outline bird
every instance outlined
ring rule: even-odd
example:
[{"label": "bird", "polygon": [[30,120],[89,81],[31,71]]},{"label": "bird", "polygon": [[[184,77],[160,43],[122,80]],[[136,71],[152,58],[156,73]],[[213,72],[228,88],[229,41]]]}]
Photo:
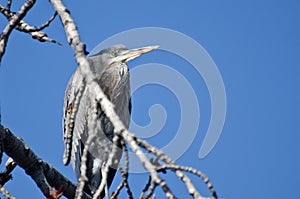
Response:
[{"label": "bird", "polygon": [[[85,183],[84,190],[88,194],[93,195],[102,181],[102,175],[101,171],[108,159],[108,155],[112,148],[113,144],[112,140],[114,136],[114,128],[111,122],[102,110],[98,102],[95,101],[95,95],[88,86],[88,82],[84,82],[84,76],[79,66],[70,78],[65,91],[63,114],[63,123],[64,155],[63,159],[64,165],[68,165],[70,161],[75,172],[78,180],[81,175],[80,171],[82,155],[86,141],[91,134],[96,133],[95,139],[90,146],[86,159],[86,172],[87,182]],[[121,44],[108,47],[93,55],[87,57],[90,67],[90,69],[94,76],[94,79],[100,87],[108,99],[113,103],[115,111],[119,116],[125,127],[128,129],[130,121],[131,113],[130,80],[129,69],[126,62],[158,48],[160,46],[149,46],[140,48],[130,49]],[[109,168],[106,185],[110,187],[116,172],[116,168]],[[119,161],[122,153],[114,157]],[[93,117],[93,110],[95,114],[95,106],[96,108],[96,117]],[[92,124],[95,124],[97,128],[91,128]],[[101,193],[101,198],[104,197],[104,193]]]}]

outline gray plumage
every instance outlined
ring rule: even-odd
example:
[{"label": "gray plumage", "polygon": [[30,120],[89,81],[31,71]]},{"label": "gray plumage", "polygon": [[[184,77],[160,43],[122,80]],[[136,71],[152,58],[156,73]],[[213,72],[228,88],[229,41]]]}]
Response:
[{"label": "gray plumage", "polygon": [[[64,164],[67,165],[70,161],[78,179],[80,175],[81,156],[84,148],[84,144],[90,135],[96,133],[96,137],[90,146],[86,164],[87,166],[87,171],[86,175],[88,180],[84,189],[88,194],[93,194],[99,186],[102,177],[101,170],[106,162],[109,154],[112,148],[112,141],[114,133],[113,126],[102,110],[100,105],[96,103],[94,93],[90,91],[84,80],[80,67],[78,67],[69,81],[65,92],[63,116],[63,127],[65,148],[64,157]],[[114,105],[115,110],[127,129],[129,127],[131,107],[130,94],[129,71],[126,62],[148,52],[158,48],[158,46],[152,46],[130,50],[123,45],[115,45],[103,50],[96,54],[88,57],[89,64],[98,84],[99,84],[104,93]],[[115,174],[116,168],[109,168],[107,183],[109,188]],[[115,158],[119,160],[122,154],[120,151]]]}]

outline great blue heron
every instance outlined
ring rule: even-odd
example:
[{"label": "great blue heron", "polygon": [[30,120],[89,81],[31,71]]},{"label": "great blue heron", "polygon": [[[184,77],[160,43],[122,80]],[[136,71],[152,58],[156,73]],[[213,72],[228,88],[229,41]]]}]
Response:
[{"label": "great blue heron", "polygon": [[[78,179],[80,176],[81,156],[83,151],[85,142],[91,133],[95,133],[95,129],[91,128],[89,123],[93,122],[99,125],[97,134],[100,138],[92,144],[93,149],[88,151],[86,164],[87,168],[86,175],[88,180],[84,189],[87,193],[92,194],[96,191],[101,181],[102,177],[101,169],[107,161],[108,155],[112,147],[112,139],[114,134],[112,124],[101,110],[100,105],[98,108],[97,117],[91,117],[93,109],[93,103],[96,103],[93,93],[89,90],[87,84],[82,84],[83,75],[79,66],[69,81],[65,92],[63,116],[63,125],[65,149],[64,156],[64,164],[67,165],[71,161],[74,170]],[[103,50],[96,54],[88,57],[88,60],[96,80],[105,94],[111,101],[114,105],[115,110],[124,124],[127,129],[130,122],[131,105],[130,92],[129,71],[126,62],[148,52],[158,48],[158,46],[151,46],[129,50],[123,45],[115,45]],[[109,188],[116,172],[116,168],[109,168],[107,183]],[[72,109],[77,106],[77,110]],[[75,101],[79,104],[74,105]]]}]

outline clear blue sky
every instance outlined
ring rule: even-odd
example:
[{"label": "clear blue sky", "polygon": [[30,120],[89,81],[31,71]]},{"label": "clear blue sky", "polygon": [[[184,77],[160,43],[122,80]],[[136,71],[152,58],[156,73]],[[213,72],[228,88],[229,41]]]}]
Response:
[{"label": "clear blue sky", "polygon": [[[165,64],[179,71],[190,81],[197,94],[201,116],[200,125],[196,136],[188,150],[176,161],[181,164],[195,167],[209,176],[220,198],[232,199],[275,198],[296,198],[300,196],[300,192],[297,186],[300,177],[299,144],[300,137],[299,128],[300,96],[299,92],[300,78],[300,36],[299,20],[300,16],[300,2],[295,0],[285,1],[274,0],[258,1],[191,1],[187,2],[173,1],[154,1],[144,2],[136,1],[114,3],[107,1],[65,2],[76,22],[82,39],[87,44],[87,48],[90,52],[98,43],[117,33],[134,28],[149,27],[162,27],[178,31],[187,35],[201,44],[210,55],[218,67],[225,85],[227,100],[227,111],[225,123],[221,136],[213,150],[203,159],[198,159],[198,153],[210,120],[210,99],[206,85],[200,75],[195,75],[186,62],[178,57],[160,50],[130,62],[129,68],[145,63],[155,62]],[[0,93],[2,124],[8,127],[17,135],[23,138],[30,147],[41,157],[75,182],[75,178],[71,167],[63,167],[62,160],[63,146],[61,122],[64,90],[69,78],[76,67],[72,50],[67,44],[60,21],[56,19],[46,31],[48,35],[65,45],[61,46],[33,41],[30,36],[16,31],[11,35],[6,52],[0,67]],[[133,118],[140,126],[149,124],[148,109],[153,104],[160,103],[169,112],[165,126],[160,133],[148,139],[151,143],[160,147],[171,140],[180,120],[180,111],[178,103],[171,92],[157,85],[136,92],[133,102]],[[42,195],[33,182],[21,169],[17,168],[13,173],[14,179],[6,184],[6,188],[17,198],[41,198]],[[37,26],[43,23],[53,12],[52,6],[46,1],[39,1],[25,20]],[[133,174],[131,182],[135,192],[148,177],[141,174]],[[171,188],[177,191],[179,197],[183,199],[184,188],[171,177]],[[7,21],[1,15],[0,20],[1,31]],[[200,190],[207,196],[208,193],[199,179]],[[13,2],[16,9],[20,6]]]}]

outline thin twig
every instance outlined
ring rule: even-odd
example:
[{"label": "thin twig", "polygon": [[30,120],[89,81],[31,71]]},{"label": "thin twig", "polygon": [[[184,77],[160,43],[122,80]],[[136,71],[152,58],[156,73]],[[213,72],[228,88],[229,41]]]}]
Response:
[{"label": "thin twig", "polygon": [[46,22],[39,27],[33,28],[35,29],[30,29],[29,32],[37,32],[42,30],[49,26],[53,20],[54,20],[57,15],[57,12],[55,12]]},{"label": "thin twig", "polygon": [[153,194],[155,189],[157,186],[157,184],[155,182],[151,181],[148,192],[147,193],[145,197],[143,198],[147,199],[150,198],[152,194]]},{"label": "thin twig", "polygon": [[[34,40],[35,38],[41,42],[49,42],[54,43],[59,45],[63,45],[53,39],[49,38],[47,34],[43,32],[35,30],[39,29],[35,27],[30,25],[24,21],[22,19],[17,25],[15,28],[19,31],[30,34]],[[10,21],[16,14],[16,13],[11,11],[0,4],[0,12]],[[51,19],[50,23],[49,21],[48,23],[50,24],[54,18],[52,16]],[[46,21],[46,23],[42,25],[42,29],[47,23]]]},{"label": "thin twig", "polygon": [[106,182],[105,189],[105,195],[107,199],[109,199],[109,195],[108,186]]},{"label": "thin twig", "polygon": [[[97,135],[97,131],[93,131],[93,133],[89,134],[89,135],[84,145],[84,148],[83,153],[81,157],[80,174],[79,182],[78,186],[76,190],[76,194],[75,198],[77,199],[81,199],[81,195],[84,188],[84,186],[87,180],[88,180],[86,176],[87,170],[87,160],[88,162],[87,155],[90,147],[93,141]],[[96,121],[97,113],[97,108],[95,103],[92,104],[91,113],[91,118],[89,129],[97,129],[98,127],[98,126],[95,121]]]},{"label": "thin twig", "polygon": [[105,185],[107,184],[107,176],[109,169],[110,166],[111,168],[113,164],[117,162],[114,161],[119,161],[114,158],[117,153],[118,149],[119,150],[117,145],[118,141],[119,143],[120,137],[119,135],[115,135],[113,138],[113,144],[111,154],[110,152],[108,160],[103,169],[102,174],[102,178],[100,184],[93,197],[93,199],[97,199],[99,197],[103,190]]},{"label": "thin twig", "polygon": [[[175,162],[160,150],[150,145],[145,141],[137,138],[136,140],[138,144],[149,152],[154,154],[156,157],[165,162],[168,164],[175,164]],[[197,199],[203,199],[204,197],[200,195],[191,181],[190,178],[181,171],[179,170],[178,169],[175,173],[185,184],[188,190],[190,195]]]},{"label": "thin twig", "polygon": [[12,179],[12,177],[11,173],[14,169],[16,167],[16,163],[14,162],[12,158],[9,158],[6,163],[5,165],[6,167],[5,171],[1,172],[0,175],[0,185],[2,186],[7,182]]},{"label": "thin twig", "polygon": [[124,144],[124,140],[122,140],[122,146],[125,156],[124,154],[125,158],[125,170],[126,176],[128,176],[129,168],[129,155],[127,147],[125,143]]},{"label": "thin twig", "polygon": [[123,182],[124,180],[124,184],[127,194],[128,194],[128,198],[133,199],[133,196],[128,183],[129,167],[129,155],[127,147],[123,140],[122,141],[122,147],[125,154],[124,157],[125,155],[125,169],[124,171],[121,167],[120,170],[122,177]]},{"label": "thin twig", "polygon": [[129,199],[133,199],[133,197],[130,187],[128,183],[128,173],[121,168],[119,170],[122,176],[122,181],[126,190],[127,194]]},{"label": "thin twig", "polygon": [[89,136],[89,137],[85,144],[82,156],[81,157],[80,174],[80,176],[78,180],[78,184],[75,195],[75,199],[81,199],[84,187],[87,180],[88,180],[86,176],[87,167],[86,165],[87,161],[88,145],[89,147],[88,143],[90,143],[93,138],[94,137]]},{"label": "thin twig", "polygon": [[0,192],[8,199],[14,199],[16,198],[12,196],[4,187],[0,185]]},{"label": "thin twig", "polygon": [[7,3],[6,7],[9,11],[11,7],[12,0],[8,0]]},{"label": "thin twig", "polygon": [[0,12],[10,21],[12,17],[12,16],[16,14],[15,12],[11,12],[9,8],[8,10],[8,8],[3,6],[3,5],[0,4]]},{"label": "thin twig", "polygon": [[170,169],[174,171],[178,171],[179,170],[188,172],[194,174],[198,176],[205,182],[213,197],[213,199],[218,199],[217,194],[213,187],[213,186],[208,177],[203,173],[202,172],[191,167],[177,165],[171,164],[172,165],[168,164],[170,165],[163,165],[159,166],[156,168],[158,171],[164,169]]},{"label": "thin twig", "polygon": [[144,193],[147,192],[151,184],[152,180],[151,181],[151,177],[150,174],[147,182],[145,186],[140,195],[139,199],[143,199],[144,197]]},{"label": "thin twig", "polygon": [[116,199],[119,194],[121,190],[124,186],[124,181],[122,180],[115,191],[113,193],[112,191],[111,198],[109,199]]},{"label": "thin twig", "polygon": [[17,14],[15,14],[4,29],[1,35],[0,36],[0,63],[5,52],[6,47],[9,36],[14,28],[18,25],[20,21],[24,18],[28,11],[31,9],[35,2],[35,0],[27,0],[20,9]]},{"label": "thin twig", "polygon": [[122,147],[125,154],[125,169],[124,171],[120,164],[118,168],[120,173],[121,173],[122,179],[122,180],[119,184],[115,192],[112,193],[111,198],[111,199],[115,199],[119,194],[119,193],[124,186],[125,186],[127,194],[129,198],[133,198],[133,196],[128,183],[128,179],[129,165],[129,156],[127,147],[123,140],[122,142],[121,140]]}]

